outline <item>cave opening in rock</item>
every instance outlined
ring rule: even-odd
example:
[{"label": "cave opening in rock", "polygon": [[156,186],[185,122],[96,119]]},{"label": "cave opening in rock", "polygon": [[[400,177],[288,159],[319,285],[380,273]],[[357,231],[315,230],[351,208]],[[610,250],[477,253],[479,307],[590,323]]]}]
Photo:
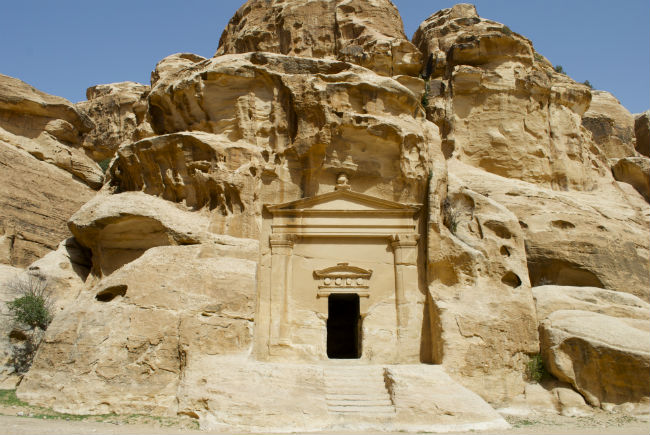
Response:
[{"label": "cave opening in rock", "polygon": [[327,356],[331,359],[358,359],[361,355],[360,324],[360,307],[358,294],[331,294],[328,298],[327,342]]}]

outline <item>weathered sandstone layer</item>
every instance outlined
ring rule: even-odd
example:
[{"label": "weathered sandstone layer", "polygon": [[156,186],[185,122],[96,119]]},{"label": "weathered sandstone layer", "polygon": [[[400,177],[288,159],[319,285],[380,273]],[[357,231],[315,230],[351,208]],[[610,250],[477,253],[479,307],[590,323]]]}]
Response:
[{"label": "weathered sandstone layer", "polygon": [[414,42],[424,55],[424,74],[429,89],[426,104],[428,117],[440,127],[445,155],[504,177],[513,178],[559,189],[592,190],[608,171],[606,157],[590,140],[581,120],[591,101],[590,89],[553,70],[549,62],[535,51],[530,41],[502,24],[478,17],[474,5],[460,4],[436,13],[423,22],[414,35]]},{"label": "weathered sandstone layer", "polygon": [[148,123],[148,110],[146,98],[150,87],[132,81],[94,86],[87,89],[87,101],[83,101],[76,104],[76,108],[94,121],[95,127],[84,135],[82,145],[87,154],[95,161],[110,160],[120,146],[150,135],[152,130]]},{"label": "weathered sandstone layer", "polygon": [[252,52],[271,52],[300,57],[335,59],[360,65],[384,76],[410,75],[417,76],[421,68],[421,54],[405,35],[400,14],[390,0],[351,0],[286,2],[282,0],[248,0],[236,13],[222,34],[216,55]]},{"label": "weathered sandstone layer", "polygon": [[613,95],[605,91],[594,90],[589,108],[583,115],[582,122],[587,129],[591,131],[594,142],[598,145],[608,158],[619,158],[636,156],[635,147],[634,117]]},{"label": "weathered sandstone layer", "polygon": [[[78,128],[73,148],[98,160],[111,160],[98,195],[90,194],[60,214],[75,238],[48,243],[53,251],[29,267],[51,277],[62,301],[31,368],[18,387],[19,398],[68,413],[145,412],[160,415],[189,415],[211,430],[279,431],[347,430],[438,431],[506,428],[506,422],[485,402],[512,409],[582,415],[592,408],[647,404],[648,349],[650,241],[649,164],[635,151],[631,115],[609,93],[594,91],[555,71],[526,38],[495,22],[478,16],[474,6],[463,4],[433,14],[421,24],[412,43],[406,40],[397,10],[389,0],[249,0],[233,16],[212,59],[181,52],[162,59],[151,74],[151,87],[130,83],[98,85],[70,112],[97,125]],[[526,380],[527,364],[539,353],[555,380],[542,386]],[[12,263],[17,238],[7,229],[0,233],[0,262]],[[11,147],[25,159],[25,166],[36,164],[70,175]]]},{"label": "weathered sandstone layer", "polygon": [[92,121],[80,113],[68,100],[43,93],[17,79],[0,75],[0,211],[0,263],[24,267],[56,248],[60,241],[70,236],[66,226],[67,220],[80,206],[94,195],[93,189],[102,185],[102,175],[99,167],[80,150],[81,137],[94,126]]}]

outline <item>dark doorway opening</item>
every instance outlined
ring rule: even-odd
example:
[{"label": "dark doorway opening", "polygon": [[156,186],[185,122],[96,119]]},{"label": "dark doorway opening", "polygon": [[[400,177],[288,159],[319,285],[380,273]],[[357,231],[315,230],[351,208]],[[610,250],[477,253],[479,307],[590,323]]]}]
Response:
[{"label": "dark doorway opening", "polygon": [[360,322],[360,313],[359,296],[356,294],[331,294],[328,298],[327,342],[327,356],[331,359],[357,359],[361,357]]}]

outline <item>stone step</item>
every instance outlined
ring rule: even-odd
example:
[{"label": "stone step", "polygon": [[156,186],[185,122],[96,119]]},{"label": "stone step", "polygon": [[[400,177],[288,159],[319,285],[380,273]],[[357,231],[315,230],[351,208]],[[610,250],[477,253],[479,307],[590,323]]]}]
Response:
[{"label": "stone step", "polygon": [[366,398],[380,398],[382,399],[391,397],[386,391],[381,391],[369,393],[364,391],[360,392],[342,392],[328,391],[326,394],[326,399],[333,398],[340,398],[344,400],[362,400]]},{"label": "stone step", "polygon": [[324,370],[326,390],[325,397],[329,413],[340,415],[348,415],[357,417],[366,416],[373,418],[392,418],[396,414],[384,381],[384,371],[382,367],[357,366],[359,367],[329,367]]},{"label": "stone step", "polygon": [[390,396],[389,395],[384,388],[383,390],[377,389],[370,390],[366,389],[355,389],[351,390],[326,390],[326,396],[331,396],[344,397],[352,399],[357,398],[373,397],[377,397],[382,399]]},{"label": "stone step", "polygon": [[366,407],[373,407],[377,406],[384,407],[392,407],[392,402],[388,399],[378,399],[356,400],[334,399],[328,399],[326,400],[328,407],[341,406],[350,406],[357,407],[361,406]]},{"label": "stone step", "polygon": [[379,374],[383,374],[384,370],[383,367],[359,366],[361,367],[339,367],[325,368],[324,371],[325,374],[336,374],[334,375],[343,374],[351,375],[354,374],[370,374],[374,375]]},{"label": "stone step", "polygon": [[345,384],[341,383],[327,383],[327,379],[325,387],[329,391],[348,391],[352,392],[359,391],[385,391],[386,389],[384,382],[371,382],[355,384],[349,383]]},{"label": "stone step", "polygon": [[328,411],[337,413],[354,414],[361,414],[366,415],[371,414],[375,415],[377,414],[394,416],[395,411],[393,406],[342,406],[338,405],[336,406],[328,406]]}]

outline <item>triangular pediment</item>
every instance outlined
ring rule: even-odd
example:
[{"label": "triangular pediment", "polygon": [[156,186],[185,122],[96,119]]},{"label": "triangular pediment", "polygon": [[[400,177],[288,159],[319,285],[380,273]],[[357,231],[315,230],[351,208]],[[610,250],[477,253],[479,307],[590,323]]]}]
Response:
[{"label": "triangular pediment", "polygon": [[289,212],[324,211],[396,211],[416,213],[420,209],[420,205],[408,204],[403,204],[378,198],[371,196],[346,190],[337,190],[337,191],[276,205],[266,205],[267,209],[273,214],[277,213],[281,214]]}]

